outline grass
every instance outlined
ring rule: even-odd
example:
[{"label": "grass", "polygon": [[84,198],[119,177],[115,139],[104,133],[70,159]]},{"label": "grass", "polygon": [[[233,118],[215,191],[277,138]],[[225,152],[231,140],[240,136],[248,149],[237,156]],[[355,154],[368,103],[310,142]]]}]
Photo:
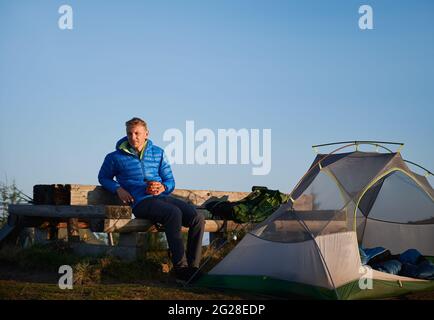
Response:
[{"label": "grass", "polygon": [[58,241],[48,245],[35,245],[29,248],[22,249],[15,247],[5,247],[0,250],[0,266],[15,267],[17,271],[28,272],[57,273],[60,265],[70,265],[74,271],[74,282],[77,284],[96,284],[108,282],[134,282],[142,280],[158,279],[161,280],[168,277],[167,268],[163,269],[165,264],[164,254],[167,252],[155,252],[149,255],[146,259],[142,259],[130,262],[122,261],[112,256],[90,257],[83,257],[74,255],[66,242]]},{"label": "grass", "polygon": [[[90,257],[82,257],[74,255],[67,242],[58,241],[47,245],[35,245],[29,248],[3,247],[0,252],[0,299],[128,299],[188,299],[257,299],[261,296],[239,293],[225,293],[204,288],[184,287],[178,284],[169,271],[171,267],[165,250],[150,252],[146,258],[130,262],[122,261],[112,256]],[[74,290],[61,290],[58,286],[57,282],[61,276],[58,272],[59,267],[66,264],[73,268]],[[203,260],[208,259],[204,272],[210,270],[234,245],[230,244],[218,253],[208,249],[204,251]]]},{"label": "grass", "polygon": [[28,270],[53,271],[57,271],[58,267],[65,264],[72,265],[80,262],[80,258],[72,254],[71,250],[65,242],[58,241],[48,245],[35,245],[29,248],[22,249],[14,246],[5,246],[0,251],[0,265],[8,265],[15,266],[21,269]]},{"label": "grass", "polygon": [[170,286],[158,285],[126,284],[74,285],[73,290],[62,290],[55,284],[20,282],[8,280],[0,280],[0,299],[17,300],[26,299],[49,300],[146,300],[196,300],[209,299],[213,300],[252,299],[253,296],[239,294],[230,294],[199,288],[187,288]]},{"label": "grass", "polygon": [[[130,262],[122,261],[114,257],[105,256],[97,257],[82,257],[74,255],[67,242],[59,241],[46,245],[35,245],[29,248],[3,247],[0,251],[0,299],[71,300],[132,300],[139,299],[178,300],[222,299],[226,300],[239,299],[268,299],[272,297],[242,293],[217,291],[205,288],[185,287],[179,285],[169,271],[171,267],[165,250],[150,252],[146,258]],[[232,250],[236,243],[231,242],[218,252],[212,250],[208,248],[204,250],[203,261],[208,261],[204,268],[205,273],[214,267],[226,254]],[[74,282],[72,290],[61,290],[58,286],[58,281],[61,276],[58,272],[58,267],[65,264],[70,265],[74,271]],[[428,300],[434,299],[434,292],[424,292],[395,299]]]}]

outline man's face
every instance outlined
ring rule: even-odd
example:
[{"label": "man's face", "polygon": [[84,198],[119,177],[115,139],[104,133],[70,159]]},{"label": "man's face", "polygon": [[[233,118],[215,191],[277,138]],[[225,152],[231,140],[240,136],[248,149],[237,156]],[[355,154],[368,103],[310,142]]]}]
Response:
[{"label": "man's face", "polygon": [[148,132],[143,125],[136,125],[135,126],[131,126],[127,128],[127,135],[129,144],[137,150],[140,151],[144,145],[145,142],[148,137]]}]

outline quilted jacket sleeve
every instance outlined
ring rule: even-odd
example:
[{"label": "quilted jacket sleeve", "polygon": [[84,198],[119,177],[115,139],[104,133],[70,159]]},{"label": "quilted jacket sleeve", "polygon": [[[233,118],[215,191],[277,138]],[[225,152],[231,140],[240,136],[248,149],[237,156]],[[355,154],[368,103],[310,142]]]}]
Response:
[{"label": "quilted jacket sleeve", "polygon": [[175,186],[175,182],[173,174],[168,160],[163,150],[162,158],[159,169],[159,176],[161,177],[163,185],[164,185],[166,189],[163,194],[167,195],[174,191]]},{"label": "quilted jacket sleeve", "polygon": [[116,175],[114,162],[111,154],[108,154],[105,158],[98,175],[98,180],[101,185],[106,189],[113,193],[116,193],[116,190],[120,187],[119,183],[114,180],[113,179],[115,175]]}]

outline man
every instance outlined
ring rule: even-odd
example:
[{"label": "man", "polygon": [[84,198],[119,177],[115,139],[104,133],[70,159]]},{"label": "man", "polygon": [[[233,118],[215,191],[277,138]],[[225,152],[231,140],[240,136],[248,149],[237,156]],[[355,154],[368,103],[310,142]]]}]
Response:
[{"label": "man", "polygon": [[[149,133],[146,122],[139,118],[134,118],[126,122],[126,130],[127,136],[119,140],[116,145],[116,150],[106,156],[99,172],[98,179],[103,187],[115,194],[126,204],[131,204],[135,218],[149,219],[154,223],[158,223],[164,226],[167,241],[172,255],[172,260],[176,277],[185,281],[198,274],[198,268],[200,263],[204,228],[204,216],[197,213],[194,207],[169,195],[175,189],[175,182],[170,165],[162,149],[152,144],[148,137]],[[186,255],[185,253],[181,231],[182,226],[189,227]]]}]

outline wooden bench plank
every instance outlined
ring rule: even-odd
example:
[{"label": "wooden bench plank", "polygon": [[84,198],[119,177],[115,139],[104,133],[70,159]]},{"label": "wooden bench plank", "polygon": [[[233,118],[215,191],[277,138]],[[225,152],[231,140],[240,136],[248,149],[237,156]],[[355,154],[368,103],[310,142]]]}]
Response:
[{"label": "wooden bench plank", "polygon": [[204,206],[207,202],[215,200],[220,200],[237,201],[242,199],[247,196],[251,192],[243,192],[225,191],[203,190],[175,189],[171,195],[199,207]]},{"label": "wooden bench plank", "polygon": [[[33,197],[35,204],[58,205],[64,204],[68,205],[123,205],[118,197],[105,189],[101,186],[95,185],[65,184],[54,184],[52,185],[35,185],[33,191]],[[237,201],[247,196],[250,192],[217,191],[207,190],[175,189],[171,195],[199,207],[204,205],[206,202],[214,200],[222,200]]]},{"label": "wooden bench plank", "polygon": [[132,217],[132,211],[130,206],[117,206],[95,205],[80,205],[76,206],[64,205],[10,205],[8,208],[10,214],[21,216],[49,217],[56,218],[100,218],[127,219]]},{"label": "wooden bench plank", "polygon": [[[111,233],[119,233],[142,232],[157,232],[161,231],[154,226],[151,221],[143,219],[105,219],[104,224],[104,232]],[[237,230],[241,230],[249,225],[248,223],[244,224],[238,224],[233,221],[229,221],[219,220],[205,220],[205,232],[223,232]],[[184,232],[188,232],[188,228],[183,227],[182,230]]]}]

